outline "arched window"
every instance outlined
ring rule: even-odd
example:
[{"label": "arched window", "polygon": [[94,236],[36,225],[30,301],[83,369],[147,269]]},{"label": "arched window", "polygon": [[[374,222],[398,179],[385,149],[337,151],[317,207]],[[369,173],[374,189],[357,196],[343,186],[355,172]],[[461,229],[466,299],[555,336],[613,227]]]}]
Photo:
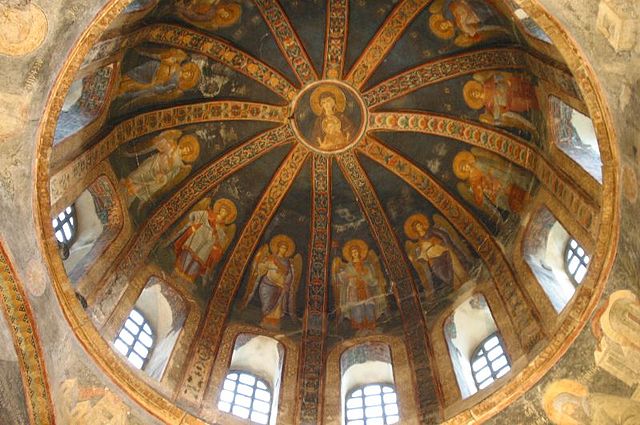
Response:
[{"label": "arched window", "polygon": [[472,358],[471,366],[475,383],[478,389],[481,390],[485,388],[495,381],[503,376],[511,370],[510,362],[503,345],[500,335],[496,332],[479,344]]},{"label": "arched window", "polygon": [[66,208],[61,212],[52,220],[52,224],[54,231],[55,238],[61,246],[65,248],[64,251],[63,260],[69,257],[69,248],[75,239],[77,231],[77,222],[75,206],[74,203]]},{"label": "arched window", "polygon": [[133,366],[138,369],[143,369],[148,359],[154,343],[153,331],[144,316],[134,308],[131,311],[124,325],[120,331],[114,343],[115,348],[128,359]]},{"label": "arched window", "polygon": [[[510,370],[509,361],[497,328],[495,321],[484,296],[480,294],[475,294],[455,309],[453,314],[444,322],[444,333],[448,346],[453,368],[463,400],[467,398],[488,386]],[[509,369],[505,368],[502,363],[506,360]]]},{"label": "arched window", "polygon": [[394,424],[399,422],[399,412],[395,387],[388,384],[368,384],[352,389],[347,395],[344,409],[345,411],[345,425],[387,425]]},{"label": "arched window", "polygon": [[565,261],[567,272],[575,284],[580,284],[585,277],[590,260],[590,258],[582,247],[578,243],[575,239],[570,239],[566,245],[565,256]]},{"label": "arched window", "polygon": [[218,409],[223,412],[230,413],[243,419],[248,419],[252,422],[260,424],[267,424],[270,420],[272,405],[272,392],[267,383],[258,377],[246,372],[240,371],[232,371],[226,376],[218,403]]},{"label": "arched window", "polygon": [[343,414],[343,425],[366,425],[373,424],[384,425],[398,423],[400,420],[398,402],[395,386],[391,356],[391,351],[388,345],[383,343],[368,342],[351,347],[343,352],[340,359],[342,404]]},{"label": "arched window", "polygon": [[283,345],[271,337],[243,333],[236,336],[230,367],[221,389],[217,404],[218,410],[257,424],[275,424],[277,417],[277,410],[284,355]]}]

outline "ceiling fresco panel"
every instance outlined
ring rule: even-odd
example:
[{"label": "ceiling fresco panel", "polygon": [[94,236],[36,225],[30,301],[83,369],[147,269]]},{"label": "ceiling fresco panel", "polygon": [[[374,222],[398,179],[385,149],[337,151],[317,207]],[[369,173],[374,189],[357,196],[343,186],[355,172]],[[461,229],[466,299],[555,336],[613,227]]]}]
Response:
[{"label": "ceiling fresco panel", "polygon": [[482,1],[436,0],[416,17],[407,28],[405,33],[394,46],[385,59],[384,63],[377,69],[365,87],[367,89],[412,67],[423,63],[437,57],[444,57],[469,50],[476,50],[481,48],[513,44],[513,36],[508,21],[496,13],[492,8]]},{"label": "ceiling fresco panel", "polygon": [[213,159],[219,158],[246,141],[278,126],[274,123],[254,122],[250,125],[245,122],[235,121],[207,123],[177,127],[152,136],[139,139],[121,146],[109,158],[116,175],[120,181],[120,188],[127,202],[131,217],[138,224],[146,217],[147,213],[172,195],[183,181],[196,173]]},{"label": "ceiling fresco panel", "polygon": [[[174,279],[190,289],[203,308],[207,305],[216,287],[222,267],[225,263],[230,251],[229,246],[233,245],[254,209],[255,203],[272,175],[290,149],[286,146],[275,149],[263,157],[260,162],[253,163],[238,171],[203,196],[189,211],[175,221],[174,225],[166,231],[157,243],[151,259]],[[219,211],[224,208],[228,209],[226,215],[221,217]]]},{"label": "ceiling fresco panel", "polygon": [[324,57],[323,59],[326,27],[327,0],[282,0],[281,4],[286,14],[291,22],[303,44],[316,70],[322,70],[324,63]]}]

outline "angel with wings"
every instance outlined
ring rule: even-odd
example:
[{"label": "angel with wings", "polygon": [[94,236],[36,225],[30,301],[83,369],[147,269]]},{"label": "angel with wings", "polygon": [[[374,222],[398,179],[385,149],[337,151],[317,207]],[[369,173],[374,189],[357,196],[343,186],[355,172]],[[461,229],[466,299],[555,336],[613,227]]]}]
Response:
[{"label": "angel with wings", "polygon": [[502,212],[509,212],[520,213],[529,200],[529,193],[525,188],[529,186],[531,180],[527,173],[516,166],[510,164],[497,155],[479,148],[472,148],[468,151],[461,151],[457,153],[453,161],[453,171],[457,178],[461,180],[457,185],[458,191],[464,199],[484,211],[497,222],[502,221]]},{"label": "angel with wings", "polygon": [[128,208],[136,199],[139,201],[138,210],[148,203],[170,190],[187,177],[192,169],[192,164],[198,157],[200,153],[200,146],[198,138],[193,135],[183,135],[181,130],[168,130],[155,137],[147,143],[143,143],[124,153],[125,156],[136,157],[155,152],[147,158],[121,182],[125,192]]},{"label": "angel with wings", "polygon": [[368,245],[363,240],[355,239],[344,244],[342,251],[344,260],[340,258],[335,258],[332,263],[332,282],[334,289],[335,302],[338,313],[338,322],[342,317],[350,319],[352,328],[360,334],[368,334],[376,331],[376,323],[379,318],[388,311],[386,288],[387,283],[381,268],[379,259],[375,252],[369,249]]},{"label": "angel with wings", "polygon": [[432,14],[429,20],[429,26],[432,32],[439,38],[446,40],[452,39],[457,35],[454,40],[454,44],[461,47],[468,47],[488,39],[496,37],[504,34],[508,34],[508,30],[497,25],[488,25],[484,23],[492,16],[491,10],[486,4],[472,0],[435,0],[431,5],[429,9]]},{"label": "angel with wings", "polygon": [[258,251],[253,261],[248,286],[240,308],[244,309],[257,293],[261,303],[262,317],[261,326],[269,328],[279,328],[282,318],[286,313],[293,320],[297,320],[296,309],[296,299],[302,267],[302,258],[300,254],[295,252],[296,248],[294,241],[288,236],[282,234],[273,237],[269,243],[262,246]]},{"label": "angel with wings", "polygon": [[211,208],[211,199],[206,197],[193,208],[186,219],[181,223],[174,237],[170,238],[173,244],[176,257],[175,272],[193,284],[198,277],[202,277],[204,285],[209,282],[216,266],[235,235],[236,227],[234,223],[237,215],[236,205],[231,200],[224,198],[218,199]]},{"label": "angel with wings", "polygon": [[467,270],[470,264],[471,254],[452,226],[441,216],[436,214],[433,218],[434,223],[433,227],[425,215],[419,213],[411,215],[405,222],[404,227],[405,234],[410,239],[405,242],[405,250],[412,264],[419,276],[422,284],[428,294],[444,289],[455,290],[470,279]]}]

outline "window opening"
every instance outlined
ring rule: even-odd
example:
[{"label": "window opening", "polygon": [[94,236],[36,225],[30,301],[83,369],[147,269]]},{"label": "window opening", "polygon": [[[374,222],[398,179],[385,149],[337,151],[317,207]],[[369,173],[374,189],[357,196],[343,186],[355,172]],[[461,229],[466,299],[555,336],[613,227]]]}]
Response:
[{"label": "window opening", "polygon": [[154,341],[152,330],[144,316],[138,310],[133,309],[130,313],[124,325],[120,331],[114,343],[115,348],[128,359],[133,366],[138,369],[143,369],[149,357]]},{"label": "window opening", "polygon": [[76,205],[72,204],[59,213],[52,221],[52,226],[54,230],[54,234],[56,239],[60,245],[66,248],[66,255],[68,258],[68,249],[74,240],[77,232],[77,222],[75,206]]},{"label": "window opening", "polygon": [[511,369],[510,362],[504,349],[502,341],[498,333],[496,332],[483,341],[477,348],[472,358],[471,364],[474,380],[478,389],[481,390],[489,386],[496,380],[507,374]]},{"label": "window opening", "polygon": [[387,384],[370,384],[357,387],[348,393],[345,404],[346,425],[387,425],[399,423],[399,410],[397,400],[397,395],[394,386]]},{"label": "window opening", "polygon": [[565,261],[567,272],[570,277],[576,284],[580,284],[583,280],[586,274],[590,260],[590,258],[582,247],[578,243],[575,239],[570,239],[566,247]]},{"label": "window opening", "polygon": [[260,424],[267,424],[270,418],[272,405],[272,391],[265,381],[249,373],[242,371],[232,371],[226,376],[218,403],[218,409],[223,412],[230,413],[240,418],[250,420],[250,422]]}]

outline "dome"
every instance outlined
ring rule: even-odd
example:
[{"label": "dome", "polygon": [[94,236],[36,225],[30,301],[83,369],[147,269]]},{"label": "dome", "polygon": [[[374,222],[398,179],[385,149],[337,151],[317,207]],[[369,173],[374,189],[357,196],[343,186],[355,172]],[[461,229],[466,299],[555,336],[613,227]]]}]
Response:
[{"label": "dome", "polygon": [[[614,250],[605,243],[616,235],[613,199],[604,196],[616,185],[611,143],[594,92],[561,28],[540,9],[524,10],[509,0],[387,0],[355,1],[133,0],[112,2],[98,17],[63,68],[42,132],[38,187],[42,197],[43,240],[58,297],[68,321],[96,364],[149,412],[167,423],[230,423],[253,414],[280,423],[361,423],[354,406],[371,391],[397,394],[398,405],[375,404],[388,423],[466,423],[473,418],[488,419],[535,382],[567,348],[596,305]],[[263,411],[235,403],[242,385],[252,389],[251,403],[263,403],[256,393],[270,392]]]}]

